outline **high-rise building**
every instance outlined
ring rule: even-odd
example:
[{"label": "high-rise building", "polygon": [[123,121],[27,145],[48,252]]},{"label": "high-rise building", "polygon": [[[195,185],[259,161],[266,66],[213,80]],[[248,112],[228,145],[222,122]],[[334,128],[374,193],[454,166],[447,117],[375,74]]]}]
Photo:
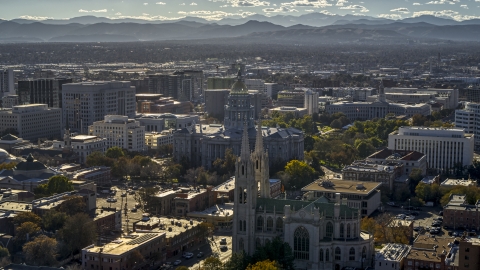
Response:
[{"label": "high-rise building", "polygon": [[211,90],[216,89],[230,89],[231,87],[235,82],[235,78],[233,77],[209,77],[211,78],[207,78],[207,89]]},{"label": "high-rise building", "polygon": [[204,109],[206,113],[210,116],[220,119],[224,118],[225,112],[225,104],[227,103],[227,99],[230,92],[230,89],[209,89],[205,90],[205,105]]},{"label": "high-rise building", "polygon": [[124,115],[133,118],[135,115],[135,87],[131,86],[130,82],[110,81],[100,81],[98,82],[87,82],[67,84],[63,85],[62,103],[63,117],[63,127],[67,126],[73,131],[77,131],[83,134],[88,134],[88,126],[97,121],[102,121],[106,115]]},{"label": "high-rise building", "polygon": [[262,92],[263,93],[265,86],[265,81],[261,79],[245,79],[245,84],[249,90],[257,90]]},{"label": "high-rise building", "polygon": [[388,140],[388,148],[392,150],[402,150],[417,151],[426,155],[428,168],[432,168],[445,171],[452,170],[457,167],[461,167],[470,165],[473,159],[474,139],[474,134],[466,134],[464,130],[459,128],[451,129],[438,128],[418,127],[400,127],[398,131],[395,131],[390,134]]},{"label": "high-rise building", "polygon": [[255,139],[255,147],[253,153],[249,145],[249,134],[245,125],[241,142],[241,151],[235,165],[234,211],[233,226],[232,252],[244,252],[250,256],[259,248],[269,243],[277,237],[291,246],[296,268],[302,269],[331,269],[362,268],[371,264],[374,250],[372,235],[365,231],[360,230],[361,215],[359,209],[348,206],[347,199],[336,193],[332,201],[323,196],[311,202],[270,198],[269,161],[270,151],[265,151],[263,144],[262,126],[257,127]]},{"label": "high-rise building", "polygon": [[194,89],[193,87],[195,79],[190,76],[186,74],[173,75],[171,74],[158,74],[154,75],[150,75],[148,78],[149,82],[149,92],[153,94],[161,94],[166,97],[171,97],[178,100],[182,100],[193,101],[193,95]]},{"label": "high-rise building", "polygon": [[18,132],[18,136],[24,139],[33,141],[40,138],[55,139],[61,137],[61,131],[62,111],[58,108],[50,108],[45,104],[32,104],[28,105],[23,105],[13,106],[13,109],[9,110],[0,110],[0,130],[13,129]]},{"label": "high-rise building", "polygon": [[305,103],[304,107],[306,108],[309,115],[320,112],[319,111],[319,93],[311,90],[310,89],[306,91],[305,92]]},{"label": "high-rise building", "polygon": [[9,69],[0,69],[0,98],[6,95],[8,95],[15,94],[14,87],[14,78],[13,69],[7,68]]},{"label": "high-rise building", "polygon": [[106,138],[106,149],[116,146],[133,152],[142,152],[146,150],[145,139],[145,126],[140,126],[140,122],[133,119],[130,119],[126,116],[118,115],[106,115],[103,120],[94,122],[93,125],[89,126],[89,135],[96,136],[102,138]]},{"label": "high-rise building", "polygon": [[18,92],[19,100],[20,104],[32,104],[36,103],[41,104],[46,104],[50,107],[58,108],[62,108],[62,86],[68,83],[72,83],[72,79],[62,78],[56,78],[54,79],[38,79],[23,81],[18,81]]},{"label": "high-rise building", "polygon": [[279,84],[275,83],[265,83],[264,86],[264,93],[267,97],[275,99],[277,99],[278,91],[279,93],[282,89],[283,91],[283,86]]},{"label": "high-rise building", "polygon": [[478,124],[480,121],[480,103],[465,102],[465,108],[461,110],[455,110],[455,127],[464,129],[466,133],[473,134],[475,135],[475,150],[480,149],[480,127]]},{"label": "high-rise building", "polygon": [[174,75],[183,75],[187,80],[189,76],[190,78],[190,83],[192,91],[191,92],[191,96],[190,101],[197,99],[202,95],[204,94],[203,91],[203,86],[204,82],[203,71],[199,70],[180,70],[182,71],[178,71],[174,72]]}]

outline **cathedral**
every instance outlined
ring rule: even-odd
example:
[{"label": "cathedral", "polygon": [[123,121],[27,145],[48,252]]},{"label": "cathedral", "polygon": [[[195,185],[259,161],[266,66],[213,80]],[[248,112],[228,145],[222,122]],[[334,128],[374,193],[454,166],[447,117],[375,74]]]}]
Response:
[{"label": "cathedral", "polygon": [[264,149],[262,132],[259,124],[256,135],[254,152],[250,151],[248,129],[244,127],[241,144],[241,152],[236,163],[234,196],[235,194],[232,251],[236,252],[245,252],[251,256],[257,248],[277,237],[288,243],[292,249],[295,260],[295,269],[315,270],[319,269],[340,270],[346,267],[354,267],[363,268],[371,265],[374,252],[373,236],[367,232],[360,230],[360,223],[361,215],[358,209],[348,207],[345,199],[340,199],[340,194],[336,194],[333,202],[323,197],[313,201],[307,201],[276,199],[270,198],[269,189],[269,151]]},{"label": "cathedral", "polygon": [[277,161],[288,161],[292,159],[304,160],[304,135],[302,131],[295,128],[265,127],[259,126],[256,131],[254,122],[255,116],[252,96],[241,79],[241,74],[239,73],[238,78],[231,88],[225,108],[224,124],[213,124],[207,125],[195,124],[177,131],[173,135],[173,155],[175,160],[186,159],[192,167],[202,166],[209,169],[217,158],[224,158],[226,149],[232,149],[234,154],[240,156],[240,148],[243,131],[247,132],[249,141],[253,142],[257,133],[261,134],[265,141],[265,147],[273,158],[270,161],[270,165]]}]

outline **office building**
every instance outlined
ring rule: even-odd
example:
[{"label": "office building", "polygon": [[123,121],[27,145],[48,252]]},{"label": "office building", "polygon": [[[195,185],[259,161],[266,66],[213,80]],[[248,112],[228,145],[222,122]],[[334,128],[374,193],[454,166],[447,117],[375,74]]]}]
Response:
[{"label": "office building", "polygon": [[39,79],[23,81],[18,81],[18,92],[19,100],[20,104],[46,104],[50,107],[58,108],[62,108],[62,93],[63,85],[68,83],[72,83],[72,79],[60,78],[56,78],[54,79]]},{"label": "office building", "polygon": [[206,89],[205,92],[205,107],[204,109],[208,116],[214,117],[218,119],[224,118],[225,114],[225,104],[227,103],[228,97],[230,93],[230,89]]},{"label": "office building", "polygon": [[356,161],[349,165],[345,166],[342,170],[342,179],[346,180],[368,182],[379,182],[383,184],[391,191],[393,191],[394,185],[396,182],[400,182],[399,179],[406,178],[408,179],[408,177],[404,177],[404,168],[403,164],[393,161],[383,164],[377,164],[373,162],[364,161],[360,160],[361,161]]},{"label": "office building", "polygon": [[270,115],[272,115],[272,113],[286,114],[289,113],[293,114],[295,118],[301,118],[305,115],[308,114],[308,110],[305,108],[290,107],[286,107],[282,106],[283,107],[278,107],[272,108],[268,110]]},{"label": "office building", "polygon": [[206,125],[198,124],[179,130],[174,133],[173,155],[176,160],[187,159],[191,166],[203,166],[209,169],[217,158],[223,158],[227,149],[232,149],[235,155],[239,155],[242,132],[246,128],[248,132],[250,140],[254,141],[256,132],[260,132],[265,139],[265,147],[274,158],[270,159],[272,163],[276,160],[284,161],[288,161],[292,159],[303,159],[304,151],[303,146],[304,136],[303,132],[294,128],[260,127],[255,128],[254,118],[255,114],[254,100],[239,76],[238,80],[232,87],[225,109],[224,125],[214,124]]},{"label": "office building", "polygon": [[161,94],[136,94],[136,101],[137,113],[146,114],[171,114],[169,113],[178,114],[187,114],[193,110],[193,104],[189,101],[177,101],[170,97],[165,97]]},{"label": "office building", "polygon": [[53,149],[62,149],[69,150],[75,153],[78,157],[78,162],[82,164],[86,163],[87,156],[94,152],[104,153],[107,149],[106,142],[108,141],[104,138],[95,136],[85,135],[78,135],[74,136],[67,130],[64,134],[64,141],[53,141]]},{"label": "office building", "polygon": [[320,112],[319,111],[319,93],[314,91],[310,89],[307,89],[305,92],[305,101],[304,108],[306,108],[309,115]]},{"label": "office building", "polygon": [[93,125],[89,126],[89,135],[91,135],[106,139],[106,149],[116,146],[128,151],[137,152],[142,152],[146,150],[145,141],[145,127],[140,126],[140,122],[130,119],[126,116],[118,115],[106,115],[103,121],[94,122]]},{"label": "office building", "polygon": [[185,128],[193,125],[200,122],[200,119],[198,115],[180,114],[175,114],[167,113],[163,114],[138,114],[134,119],[139,122],[141,126],[145,126],[145,132],[156,132],[158,133],[167,130],[175,130]]},{"label": "office building", "polygon": [[67,84],[63,85],[62,101],[63,121],[62,127],[67,127],[73,131],[77,131],[83,134],[88,134],[88,126],[93,124],[94,122],[103,120],[106,115],[124,115],[133,118],[135,115],[135,87],[131,86],[130,82],[110,81],[101,81],[97,82],[87,82]]},{"label": "office building", "polygon": [[245,82],[245,84],[249,90],[255,90],[260,91],[263,93],[265,86],[265,81],[261,79],[245,79],[244,84]]},{"label": "office building", "polygon": [[295,267],[299,269],[344,269],[344,267],[361,268],[371,265],[374,252],[373,236],[367,232],[360,230],[360,224],[361,216],[359,210],[348,206],[345,199],[340,199],[340,195],[336,196],[335,201],[331,203],[327,198],[322,197],[310,202],[298,200],[275,199],[270,197],[269,186],[269,164],[270,152],[265,151],[263,145],[263,137],[260,129],[256,136],[254,152],[250,151],[248,132],[244,128],[241,145],[241,152],[236,162],[235,171],[234,209],[232,249],[235,253],[244,251],[247,255],[252,255],[258,248],[269,243],[274,239],[278,237],[292,247]]},{"label": "office building", "polygon": [[350,97],[355,101],[363,101],[363,102],[367,101],[367,98],[375,94],[376,93],[376,89],[371,87],[367,88],[359,87],[334,87],[330,88],[325,88],[323,89],[323,93],[328,95],[329,96],[337,98],[341,98]]},{"label": "office building", "polygon": [[466,102],[464,109],[459,109],[455,111],[455,127],[459,128],[464,129],[466,133],[473,134],[475,135],[475,150],[480,150],[480,104],[478,103]]},{"label": "office building", "polygon": [[469,187],[467,186],[476,187],[477,185],[477,181],[472,179],[454,179],[448,178],[439,184],[441,185],[439,186],[446,187],[453,187],[460,186]]},{"label": "office building", "polygon": [[13,109],[0,111],[0,130],[10,129],[14,129],[18,132],[18,136],[26,140],[35,141],[40,138],[52,139],[61,138],[62,123],[62,111],[58,108],[50,108],[45,104],[31,104],[29,105],[21,105],[13,106]]},{"label": "office building", "polygon": [[13,69],[8,68],[6,69],[1,69],[0,67],[0,97],[4,97],[3,96],[15,94],[14,83],[14,78]]},{"label": "office building", "polygon": [[285,90],[278,92],[277,101],[277,105],[281,107],[291,107],[304,108],[305,104],[305,91],[302,89],[296,89],[294,90]]},{"label": "office building", "polygon": [[145,133],[145,143],[149,150],[150,149],[157,149],[162,146],[165,145],[173,145],[173,134],[172,130],[164,130],[160,132],[157,132]]},{"label": "office building", "polygon": [[[432,95],[434,96],[434,100],[438,102],[443,104],[444,109],[454,109],[458,106],[459,98],[459,89],[449,89],[429,88],[425,89],[409,88],[401,88],[393,87],[391,88],[385,88],[385,93],[389,95],[397,95],[399,99],[406,99],[410,100],[409,95],[413,95],[412,98],[420,98],[420,96],[416,96],[416,94],[421,94]],[[406,95],[406,97],[399,97],[403,95]]]},{"label": "office building", "polygon": [[427,162],[426,156],[422,153],[416,151],[398,150],[393,150],[385,148],[381,150],[374,153],[366,158],[367,161],[372,162],[378,164],[387,164],[392,161],[403,164],[405,171],[406,176],[411,173],[413,169],[421,169],[422,175],[426,175],[427,171]]},{"label": "office building", "polygon": [[275,99],[277,99],[278,92],[282,91],[283,90],[283,86],[279,84],[275,83],[265,83],[264,86],[264,93],[267,97]]},{"label": "office building", "polygon": [[410,251],[411,247],[410,245],[401,244],[393,243],[388,243],[379,251],[375,255],[375,270],[390,270],[394,269],[399,270],[404,269],[404,260]]},{"label": "office building", "polygon": [[196,100],[205,93],[202,92],[204,91],[203,87],[204,81],[203,71],[201,70],[179,70],[181,71],[176,71],[172,74],[182,76],[186,79],[190,79],[190,86],[191,88],[190,99],[187,95],[187,99],[191,101]]},{"label": "office building", "polygon": [[209,77],[211,78],[207,78],[207,88],[208,90],[221,89],[230,89],[235,82],[236,81],[235,77],[227,77],[229,78],[221,77]]},{"label": "office building", "polygon": [[190,76],[186,74],[180,74],[176,75],[170,74],[156,74],[148,76],[149,84],[149,93],[156,94],[161,94],[166,97],[170,97],[177,100],[182,101],[193,101],[193,96],[194,89],[193,87],[195,79]]},{"label": "office building", "polygon": [[7,108],[9,109],[13,108],[13,106],[19,105],[19,99],[18,95],[6,95],[2,97],[2,106],[3,108]]},{"label": "office building", "polygon": [[340,195],[340,199],[347,199],[347,206],[353,208],[360,210],[362,217],[368,217],[381,206],[381,195],[379,190],[381,183],[364,181],[366,182],[331,179],[323,179],[321,180],[315,181],[301,189],[304,193],[303,198],[309,201],[314,201],[321,197],[324,197],[330,200],[336,200],[338,195]]},{"label": "office building", "polygon": [[392,150],[400,150],[417,151],[426,155],[428,168],[433,168],[439,170],[452,170],[461,163],[461,167],[470,165],[473,159],[474,141],[474,135],[465,133],[463,129],[454,128],[454,129],[419,127],[401,127],[396,131],[392,132],[389,136],[388,141],[388,148]]}]

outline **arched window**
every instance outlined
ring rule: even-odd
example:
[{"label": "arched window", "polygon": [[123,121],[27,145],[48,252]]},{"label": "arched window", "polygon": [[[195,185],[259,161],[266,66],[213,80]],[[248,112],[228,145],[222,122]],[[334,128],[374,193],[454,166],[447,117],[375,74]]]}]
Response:
[{"label": "arched window", "polygon": [[347,224],[347,238],[351,238],[351,228],[350,224]]},{"label": "arched window", "polygon": [[263,231],[264,220],[262,216],[259,216],[257,219],[257,231]]},{"label": "arched window", "polygon": [[240,189],[239,193],[238,194],[239,198],[238,199],[238,203],[241,204],[243,203],[243,192],[241,190],[243,189]]},{"label": "arched window", "polygon": [[246,174],[245,173],[244,166],[242,166],[242,175]]},{"label": "arched window", "polygon": [[309,260],[309,234],[306,228],[301,226],[295,230],[294,235],[294,255],[295,259],[305,260]]},{"label": "arched window", "polygon": [[240,219],[239,224],[239,231],[243,231],[243,223]]},{"label": "arched window", "polygon": [[354,261],[355,259],[355,250],[352,246],[349,251],[349,259],[350,261]]},{"label": "arched window", "polygon": [[338,247],[336,247],[335,250],[335,260],[341,260],[341,249]]},{"label": "arched window", "polygon": [[267,220],[267,224],[266,229],[269,233],[270,232],[273,230],[273,219],[272,217],[268,217]]},{"label": "arched window", "polygon": [[333,224],[330,222],[329,221],[326,225],[326,237],[332,237],[333,233]]},{"label": "arched window", "polygon": [[326,249],[325,256],[325,261],[328,262],[329,260],[329,252],[330,254],[329,249]]},{"label": "arched window", "polygon": [[279,217],[279,218],[276,219],[276,232],[279,233],[283,232],[283,219]]},{"label": "arched window", "polygon": [[340,225],[340,236],[338,237],[343,238],[344,238],[344,225],[342,222]]},{"label": "arched window", "polygon": [[243,231],[246,231],[246,222],[244,219],[243,224]]},{"label": "arched window", "polygon": [[324,253],[323,249],[320,249],[319,257],[319,261],[323,261],[324,259]]},{"label": "arched window", "polygon": [[243,238],[240,238],[239,241],[239,249],[240,251],[244,251],[244,242]]},{"label": "arched window", "polygon": [[357,225],[358,224],[354,223],[353,230],[353,236],[354,238],[357,237]]},{"label": "arched window", "polygon": [[366,247],[364,246],[362,250],[362,257],[363,259],[366,258]]},{"label": "arched window", "polygon": [[261,242],[260,238],[256,238],[256,247],[257,249],[261,247]]}]

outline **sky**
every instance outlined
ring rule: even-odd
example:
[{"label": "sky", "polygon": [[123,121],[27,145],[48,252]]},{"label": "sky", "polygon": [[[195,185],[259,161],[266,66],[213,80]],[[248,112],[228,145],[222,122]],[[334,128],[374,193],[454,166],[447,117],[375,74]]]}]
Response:
[{"label": "sky", "polygon": [[158,0],[154,1],[142,0],[20,0],[0,0],[0,18],[7,20],[21,18],[38,20],[51,19],[64,19],[88,15],[112,18],[138,18],[150,20],[158,20],[179,19],[187,16],[200,17],[209,20],[218,20],[228,17],[245,17],[250,15],[259,14],[268,16],[283,15],[291,15],[295,16],[315,12],[344,15],[346,14],[363,15],[393,19],[399,19],[424,15],[431,15],[462,20],[480,18],[480,0]]}]

